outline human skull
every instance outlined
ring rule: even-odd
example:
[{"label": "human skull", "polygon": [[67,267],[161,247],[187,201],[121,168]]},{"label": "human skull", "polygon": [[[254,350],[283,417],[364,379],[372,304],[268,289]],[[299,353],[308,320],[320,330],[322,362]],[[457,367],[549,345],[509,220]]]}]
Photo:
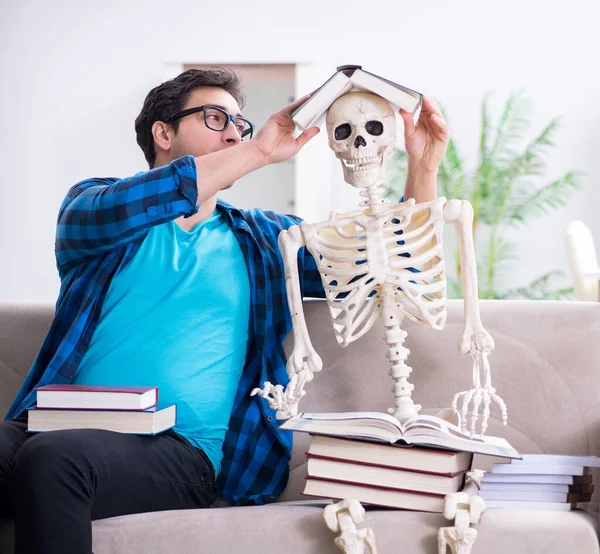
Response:
[{"label": "human skull", "polygon": [[394,149],[396,138],[396,121],[394,111],[390,103],[381,97],[372,93],[360,91],[353,91],[343,95],[332,104],[327,113],[326,122],[330,147],[341,162],[345,181],[356,188],[366,188],[384,181],[384,157]]}]

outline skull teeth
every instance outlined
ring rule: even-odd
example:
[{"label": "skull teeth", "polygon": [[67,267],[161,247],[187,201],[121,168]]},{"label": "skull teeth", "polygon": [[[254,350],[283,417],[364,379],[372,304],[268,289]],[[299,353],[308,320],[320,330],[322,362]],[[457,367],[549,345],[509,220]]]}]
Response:
[{"label": "skull teeth", "polygon": [[381,165],[381,160],[379,156],[370,157],[353,159],[343,159],[344,166],[350,171],[356,172],[357,171],[368,171],[376,168]]}]

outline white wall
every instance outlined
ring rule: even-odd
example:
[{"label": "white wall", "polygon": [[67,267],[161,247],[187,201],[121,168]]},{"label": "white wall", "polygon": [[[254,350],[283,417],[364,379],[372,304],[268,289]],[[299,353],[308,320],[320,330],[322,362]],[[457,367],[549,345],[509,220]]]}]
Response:
[{"label": "white wall", "polygon": [[[0,300],[55,300],[59,285],[53,255],[54,227],[58,207],[68,187],[89,176],[123,176],[145,169],[144,159],[134,140],[133,122],[148,91],[162,80],[170,63],[299,63],[296,81],[298,95],[313,89],[341,63],[356,63],[439,99],[449,111],[454,136],[471,161],[475,161],[480,101],[484,93],[493,89],[500,100],[511,90],[522,89],[535,100],[535,128],[562,114],[564,123],[547,173],[550,178],[572,168],[586,172],[585,190],[563,210],[521,232],[522,250],[528,253],[509,280],[511,284],[525,283],[544,270],[566,266],[563,233],[569,219],[582,217],[600,240],[600,222],[595,216],[600,197],[596,184],[600,179],[600,110],[597,104],[600,92],[598,21],[600,6],[596,1],[574,0],[568,3],[544,0],[465,1],[389,2],[381,13],[364,11],[376,4],[349,0],[342,3],[306,0],[300,4],[272,0],[205,2],[197,0],[88,2],[35,0],[22,1],[0,0]],[[354,207],[358,196],[343,183],[322,132],[298,157],[298,182],[309,184],[296,195],[298,213],[310,219],[326,216],[332,204],[341,209]],[[238,21],[246,23],[247,35],[240,34]],[[310,190],[321,194],[313,202]]]}]

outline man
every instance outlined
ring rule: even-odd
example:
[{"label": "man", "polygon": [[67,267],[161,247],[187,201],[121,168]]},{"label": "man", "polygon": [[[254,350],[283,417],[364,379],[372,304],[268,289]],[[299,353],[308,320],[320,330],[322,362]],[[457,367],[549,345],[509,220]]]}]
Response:
[{"label": "man", "polygon": [[[241,115],[242,98],[236,74],[222,69],[190,70],[150,91],[135,125],[137,137],[151,170],[125,179],[91,179],[77,184],[68,192],[58,215],[56,253],[61,285],[55,318],[40,352],[5,420],[0,425],[0,515],[15,517],[17,553],[89,553],[91,549],[91,520],[149,511],[209,507],[219,495],[233,504],[261,504],[278,498],[287,483],[291,436],[282,432],[266,400],[248,393],[265,381],[287,383],[282,344],[291,327],[286,301],[283,263],[276,244],[279,232],[300,221],[297,217],[259,210],[242,211],[217,200],[217,195],[247,173],[293,157],[319,130],[310,128],[294,139],[290,113],[299,101],[272,115],[259,131]],[[34,386],[57,382],[158,386],[162,402],[178,404],[176,428],[156,436],[137,436],[92,429],[26,434],[26,409],[35,402]],[[418,126],[403,112],[410,171],[404,195],[422,202],[436,197],[436,170],[444,155],[450,133],[437,108],[426,99]],[[323,296],[322,286],[312,255],[301,252],[299,267],[303,295]]]}]

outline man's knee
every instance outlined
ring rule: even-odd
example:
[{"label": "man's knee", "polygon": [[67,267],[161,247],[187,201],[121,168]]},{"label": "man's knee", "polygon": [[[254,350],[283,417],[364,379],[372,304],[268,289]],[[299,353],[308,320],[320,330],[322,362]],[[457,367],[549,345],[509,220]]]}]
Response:
[{"label": "man's knee", "polygon": [[21,446],[15,458],[12,475],[12,479],[15,485],[26,482],[30,484],[47,482],[46,480],[68,475],[74,469],[80,471],[85,469],[85,454],[78,439],[78,434],[67,431],[53,431],[36,434],[32,436]]}]

